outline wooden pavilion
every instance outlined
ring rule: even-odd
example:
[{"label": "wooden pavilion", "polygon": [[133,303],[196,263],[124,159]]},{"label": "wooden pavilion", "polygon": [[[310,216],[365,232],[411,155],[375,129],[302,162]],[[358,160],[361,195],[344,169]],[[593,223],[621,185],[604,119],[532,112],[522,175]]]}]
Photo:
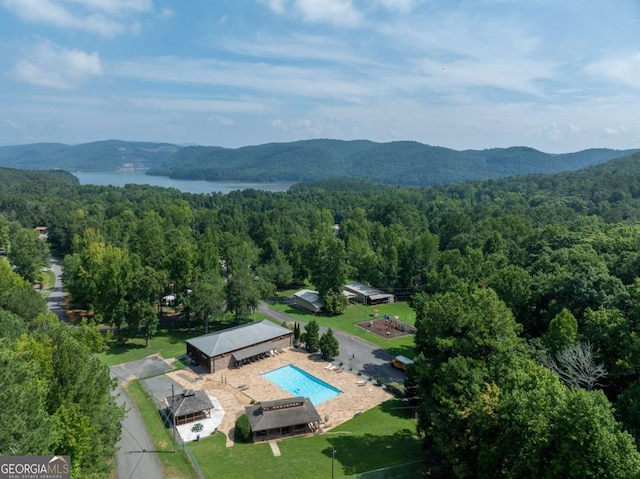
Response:
[{"label": "wooden pavilion", "polygon": [[251,427],[254,442],[311,434],[320,430],[320,416],[308,397],[295,397],[270,401],[264,401],[260,404],[244,407]]}]

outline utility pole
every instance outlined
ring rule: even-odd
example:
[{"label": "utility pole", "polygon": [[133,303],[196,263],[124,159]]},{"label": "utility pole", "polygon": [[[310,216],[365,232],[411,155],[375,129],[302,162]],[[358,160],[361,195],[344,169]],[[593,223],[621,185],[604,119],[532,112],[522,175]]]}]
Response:
[{"label": "utility pole", "polygon": [[171,387],[172,391],[172,395],[171,414],[172,419],[173,437],[173,451],[175,454],[176,450],[176,431],[175,416],[174,412],[175,404],[175,398],[174,387],[173,383]]},{"label": "utility pole", "polygon": [[332,448],[332,462],[331,475],[332,479],[334,479],[334,465],[335,453],[337,452],[335,448]]}]

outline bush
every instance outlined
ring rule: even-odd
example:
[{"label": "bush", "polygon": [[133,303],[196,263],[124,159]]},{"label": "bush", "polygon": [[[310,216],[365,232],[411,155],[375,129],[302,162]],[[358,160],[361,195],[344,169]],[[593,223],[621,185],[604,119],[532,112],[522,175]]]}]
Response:
[{"label": "bush", "polygon": [[382,376],[378,376],[377,378],[376,376],[376,381],[378,385],[383,386],[385,384],[385,380]]},{"label": "bush", "polygon": [[392,394],[397,397],[401,398],[406,396],[406,390],[405,386],[399,383],[395,382],[390,382],[387,386],[387,390]]},{"label": "bush", "polygon": [[235,425],[234,440],[238,442],[250,442],[252,437],[250,424],[248,418],[246,414],[242,414],[241,416],[237,418]]}]

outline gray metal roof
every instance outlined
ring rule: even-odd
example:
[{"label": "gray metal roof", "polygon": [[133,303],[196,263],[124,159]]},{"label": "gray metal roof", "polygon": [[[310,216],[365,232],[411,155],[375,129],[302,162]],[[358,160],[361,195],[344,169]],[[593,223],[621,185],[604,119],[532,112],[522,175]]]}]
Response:
[{"label": "gray metal roof", "polygon": [[308,290],[302,290],[294,293],[294,297],[308,304],[310,309],[321,310],[325,306],[324,302],[320,297],[318,291]]},{"label": "gray metal roof", "polygon": [[380,294],[387,295],[387,293],[377,288],[358,282],[352,282],[345,285],[344,289],[350,292],[357,293],[367,296],[371,296],[373,295]]},{"label": "gray metal roof", "polygon": [[293,335],[292,331],[267,320],[250,323],[230,328],[217,332],[204,335],[189,339],[186,342],[190,344],[208,356],[213,357],[243,349],[254,345],[286,335]]},{"label": "gray metal roof", "polygon": [[252,357],[266,352],[273,348],[273,344],[269,343],[262,343],[232,353],[233,357],[238,361]]},{"label": "gray metal roof", "polygon": [[184,392],[178,395],[166,397],[165,400],[169,408],[172,410],[174,417],[180,417],[185,415],[192,414],[207,410],[213,409],[214,407],[206,392],[202,390],[185,390]]},{"label": "gray metal roof", "polygon": [[280,428],[306,424],[310,422],[316,422],[321,420],[320,416],[308,397],[295,397],[271,401],[264,401],[260,404],[244,407],[253,432]]}]

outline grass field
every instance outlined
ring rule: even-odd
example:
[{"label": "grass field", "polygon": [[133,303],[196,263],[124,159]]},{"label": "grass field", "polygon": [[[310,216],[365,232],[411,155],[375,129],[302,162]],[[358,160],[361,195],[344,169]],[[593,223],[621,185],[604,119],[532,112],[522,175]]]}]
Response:
[{"label": "grass field", "polygon": [[275,303],[270,305],[271,308],[295,318],[302,322],[307,322],[314,318],[322,326],[331,327],[336,330],[341,330],[370,342],[389,352],[392,356],[401,355],[411,358],[415,355],[413,336],[410,335],[402,338],[392,339],[387,339],[355,325],[355,323],[370,320],[374,309],[378,310],[377,314],[380,318],[387,314],[392,317],[398,316],[402,322],[412,325],[415,325],[415,313],[406,302],[397,302],[395,303],[378,305],[374,306],[350,305],[342,315],[333,317],[312,315],[283,303]]},{"label": "grass field", "polygon": [[149,397],[139,381],[136,380],[129,383],[126,389],[129,396],[141,414],[147,430],[152,440],[159,459],[163,467],[165,479],[185,479],[198,478],[194,470],[185,453],[178,447],[177,452],[173,454],[173,445],[171,429],[166,428],[162,421],[154,403]]},{"label": "grass field", "polygon": [[[354,324],[370,318],[374,308],[378,310],[378,315],[382,317],[386,314],[399,317],[401,321],[413,325],[415,321],[415,315],[406,302],[398,302],[390,304],[378,305],[374,307],[359,305],[349,306],[343,315],[333,317],[315,316],[281,303],[270,304],[271,308],[288,315],[302,322],[307,322],[312,319],[316,319],[321,326],[331,327],[336,330],[341,330],[359,337],[384,349],[392,355],[403,355],[410,358],[414,356],[414,348],[413,335],[395,339],[385,339]],[[186,353],[185,340],[203,334],[204,330],[202,326],[194,327],[190,331],[184,327],[161,328],[151,340],[149,347],[145,347],[145,340],[143,336],[128,339],[126,343],[122,343],[115,339],[109,342],[108,349],[98,355],[101,360],[109,366],[128,362],[140,359],[156,353],[165,358],[172,358]],[[211,322],[210,327],[210,332],[234,326],[233,322]],[[256,311],[255,320],[270,319]]]},{"label": "grass field", "polygon": [[225,436],[221,432],[199,442],[189,443],[189,447],[207,478],[244,479],[258,476],[273,479],[300,477],[311,479],[331,477],[332,448],[336,450],[334,464],[336,478],[380,468],[410,462],[423,457],[420,442],[415,433],[412,410],[407,408],[405,403],[398,400],[391,400],[358,416],[325,434],[307,437],[287,439],[277,442],[282,455],[275,458],[268,444],[236,444],[231,448],[225,448]]},{"label": "grass field", "polygon": [[[302,477],[310,479],[331,477],[331,450],[336,449],[334,465],[335,477],[339,477],[410,462],[424,457],[419,440],[416,435],[412,409],[406,403],[396,399],[392,399],[321,435],[288,439],[277,442],[282,455],[276,458],[267,443],[253,444],[235,444],[231,449],[225,446],[226,439],[224,434],[219,432],[198,442],[192,442],[187,445],[206,478],[244,479],[255,477],[258,470],[260,476],[272,479]],[[141,414],[164,469],[166,478],[183,479],[197,477],[185,453],[178,447],[178,452],[173,453],[171,430],[165,427],[153,402],[144,390],[140,382],[131,381],[126,390]]]}]

